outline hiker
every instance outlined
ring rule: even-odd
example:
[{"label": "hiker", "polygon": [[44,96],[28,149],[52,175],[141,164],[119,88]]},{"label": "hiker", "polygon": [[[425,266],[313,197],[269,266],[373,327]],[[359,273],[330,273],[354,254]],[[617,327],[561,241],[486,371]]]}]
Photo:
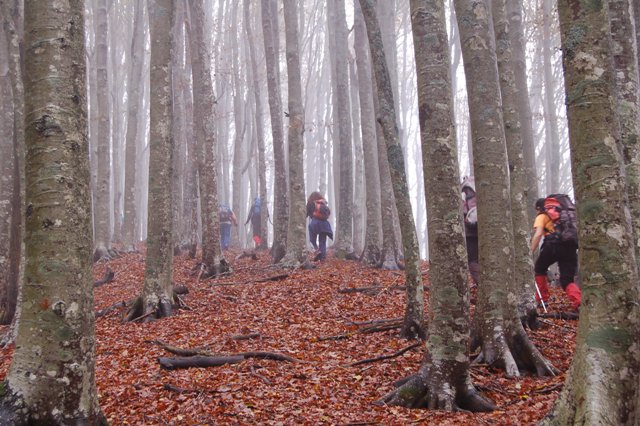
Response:
[{"label": "hiker", "polygon": [[562,206],[556,206],[553,200],[559,197],[568,197],[564,195],[556,195],[538,199],[535,205],[537,214],[534,224],[534,233],[531,244],[531,250],[533,255],[544,235],[544,240],[534,267],[536,286],[537,284],[536,299],[539,303],[542,298],[545,303],[549,300],[549,291],[547,274],[548,268],[557,261],[560,274],[560,284],[570,300],[573,309],[577,311],[581,303],[581,290],[573,280],[577,270],[577,233],[575,229],[575,213],[573,213],[573,229],[574,237],[565,238],[564,233],[558,228],[557,221],[552,220],[552,216],[558,216],[558,212],[561,212]]},{"label": "hiker", "polygon": [[221,240],[221,246],[222,250],[227,250],[230,243],[231,225],[237,226],[238,222],[236,216],[228,204],[222,204],[219,209],[220,236]]},{"label": "hiker", "polygon": [[313,261],[324,261],[326,258],[326,246],[327,236],[333,240],[333,233],[331,225],[328,219],[330,215],[330,211],[327,202],[319,192],[316,191],[311,193],[307,201],[306,210],[307,215],[310,219],[308,227],[310,241],[312,245],[317,251]]},{"label": "hiker", "polygon": [[479,258],[478,231],[477,218],[477,202],[474,179],[473,175],[463,178],[461,189],[463,198],[463,212],[466,246],[467,246],[468,266],[471,276],[473,285],[477,285],[479,281],[480,268],[478,260]]},{"label": "hiker", "polygon": [[262,241],[261,238],[261,199],[258,195],[254,200],[249,212],[245,225],[247,225],[251,220],[252,228],[253,238],[255,245],[256,250],[260,245]]}]

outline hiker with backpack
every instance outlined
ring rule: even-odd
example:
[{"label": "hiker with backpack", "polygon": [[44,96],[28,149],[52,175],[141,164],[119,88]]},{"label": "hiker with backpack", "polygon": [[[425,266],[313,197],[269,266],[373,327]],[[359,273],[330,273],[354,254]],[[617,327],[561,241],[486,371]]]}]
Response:
[{"label": "hiker with backpack", "polygon": [[331,225],[328,219],[330,215],[330,209],[326,200],[319,192],[316,191],[311,193],[307,201],[306,210],[307,215],[310,219],[308,227],[310,241],[313,247],[318,251],[313,260],[316,261],[324,261],[326,258],[326,246],[327,236],[333,240],[333,233]]},{"label": "hiker with backpack", "polygon": [[478,260],[479,258],[478,232],[477,215],[477,202],[474,178],[473,176],[464,177],[461,188],[463,199],[463,214],[465,229],[465,236],[467,251],[468,263],[468,267],[472,280],[473,285],[477,285],[479,281],[480,268]]},{"label": "hiker with backpack", "polygon": [[256,250],[260,245],[262,241],[261,238],[261,199],[258,195],[254,200],[249,212],[245,225],[246,225],[251,221],[253,238],[255,245]]},{"label": "hiker with backpack", "polygon": [[548,268],[554,263],[558,263],[560,274],[560,284],[571,302],[572,308],[577,311],[581,303],[581,291],[574,279],[577,269],[577,220],[575,206],[568,196],[563,194],[554,194],[544,198],[538,199],[535,205],[537,213],[534,224],[534,233],[531,243],[531,250],[533,254],[544,236],[544,238],[540,252],[534,266],[535,282],[537,287],[536,300],[546,303],[549,298],[549,291],[547,275]]},{"label": "hiker with backpack", "polygon": [[222,204],[219,209],[220,236],[221,240],[221,246],[222,250],[227,250],[230,244],[230,240],[231,228],[232,225],[237,226],[238,222],[236,217],[230,206],[226,204]]}]

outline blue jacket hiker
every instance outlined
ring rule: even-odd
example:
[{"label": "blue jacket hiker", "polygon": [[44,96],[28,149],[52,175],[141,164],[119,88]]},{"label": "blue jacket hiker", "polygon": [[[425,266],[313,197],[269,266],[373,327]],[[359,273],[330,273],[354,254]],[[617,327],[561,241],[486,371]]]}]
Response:
[{"label": "blue jacket hiker", "polygon": [[314,260],[322,261],[326,259],[326,246],[327,236],[333,240],[333,233],[331,225],[328,219],[330,215],[330,211],[327,202],[319,192],[314,192],[309,195],[306,207],[307,216],[311,219],[308,226],[309,236],[311,244],[318,252],[314,258]]}]

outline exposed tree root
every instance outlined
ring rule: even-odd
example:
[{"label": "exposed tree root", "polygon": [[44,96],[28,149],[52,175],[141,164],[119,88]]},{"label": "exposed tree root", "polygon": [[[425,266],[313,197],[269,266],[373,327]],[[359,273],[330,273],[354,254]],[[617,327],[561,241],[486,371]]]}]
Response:
[{"label": "exposed tree root", "polygon": [[572,312],[555,312],[553,313],[549,313],[541,314],[537,315],[541,318],[550,318],[554,319],[571,320],[576,320],[580,319],[578,313]]},{"label": "exposed tree root", "polygon": [[102,279],[99,280],[94,282],[94,288],[108,283],[114,280],[115,274],[111,269],[107,267],[107,268],[104,275]]},{"label": "exposed tree root", "polygon": [[220,276],[224,274],[230,273],[232,269],[229,263],[222,256],[217,263],[213,265],[209,265],[203,264],[203,272],[200,278],[208,279]]},{"label": "exposed tree root", "polygon": [[124,308],[131,305],[133,301],[125,302],[127,301],[120,301],[104,309],[100,310],[95,313],[95,317],[98,318],[102,317],[117,309]]},{"label": "exposed tree root", "polygon": [[495,410],[495,405],[489,400],[483,396],[469,382],[456,387],[454,394],[450,392],[444,393],[439,393],[429,389],[423,378],[420,374],[415,374],[402,381],[395,390],[389,393],[373,404],[382,405],[400,406],[410,408],[419,408],[440,409],[452,411],[459,411],[464,410],[472,412],[487,412]]},{"label": "exposed tree root", "polygon": [[385,355],[373,358],[366,359],[358,361],[348,365],[351,367],[364,364],[371,363],[384,360],[391,359],[398,357],[402,355],[410,350],[420,346],[424,343],[420,342],[417,342],[400,350],[393,354],[389,355]]},{"label": "exposed tree root", "polygon": [[172,303],[168,300],[164,299],[159,300],[155,306],[145,306],[143,302],[142,296],[138,296],[134,301],[125,318],[125,321],[130,322],[142,321],[147,322],[171,316],[173,309]]},{"label": "exposed tree root", "polygon": [[96,263],[100,261],[107,261],[112,260],[112,258],[110,254],[108,249],[105,247],[99,247],[101,248],[96,248],[93,255],[93,262]]},{"label": "exposed tree root", "polygon": [[239,260],[245,258],[250,258],[253,260],[258,260],[258,258],[257,254],[255,250],[244,250],[242,253],[235,257],[235,260]]}]

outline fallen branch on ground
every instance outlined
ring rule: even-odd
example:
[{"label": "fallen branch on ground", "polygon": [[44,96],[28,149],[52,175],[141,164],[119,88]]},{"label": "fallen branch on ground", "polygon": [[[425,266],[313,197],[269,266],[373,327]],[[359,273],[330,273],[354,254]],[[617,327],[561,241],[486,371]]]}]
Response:
[{"label": "fallen branch on ground", "polygon": [[114,280],[115,274],[108,266],[103,277],[103,278],[99,280],[94,282],[94,288],[101,286],[110,282]]},{"label": "fallen branch on ground", "polygon": [[423,342],[417,342],[391,355],[386,355],[359,361],[347,365],[351,367],[364,364],[369,363],[390,359],[397,357],[405,353],[410,350],[419,346],[423,344]]},{"label": "fallen branch on ground", "polygon": [[289,277],[289,274],[280,274],[269,277],[254,280],[250,280],[242,282],[233,282],[217,283],[211,284],[212,287],[219,286],[230,286],[235,285],[250,284],[266,282],[271,281],[279,281]]},{"label": "fallen branch on ground", "polygon": [[114,304],[106,308],[96,312],[95,317],[98,318],[102,317],[115,310],[120,308],[124,308],[130,305],[131,301],[128,302],[122,301]]},{"label": "fallen branch on ground", "polygon": [[570,320],[575,320],[579,319],[579,315],[577,313],[569,312],[552,312],[554,313],[548,312],[550,313],[539,314],[538,317],[545,318],[557,319]]},{"label": "fallen branch on ground", "polygon": [[157,359],[162,368],[170,370],[184,368],[193,368],[191,367],[204,368],[214,366],[218,366],[238,363],[248,358],[268,359],[278,361],[299,362],[299,361],[286,355],[268,352],[247,352],[234,355],[202,356],[200,355],[184,357],[161,357]]},{"label": "fallen branch on ground", "polygon": [[236,340],[239,341],[244,340],[248,340],[260,337],[261,336],[260,333],[249,333],[251,334],[241,335],[236,335],[231,337],[232,340]]}]

